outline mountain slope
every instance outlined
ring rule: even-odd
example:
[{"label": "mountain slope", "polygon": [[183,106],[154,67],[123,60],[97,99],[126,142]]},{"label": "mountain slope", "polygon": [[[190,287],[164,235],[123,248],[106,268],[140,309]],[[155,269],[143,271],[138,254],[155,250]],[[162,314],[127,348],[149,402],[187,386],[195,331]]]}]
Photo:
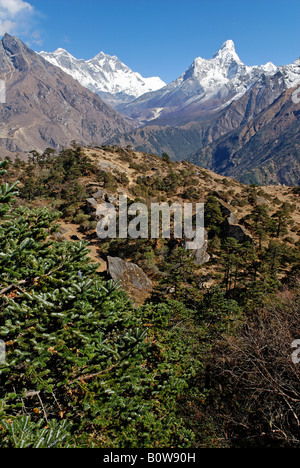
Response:
[{"label": "mountain slope", "polygon": [[279,72],[283,75],[286,89],[293,86],[297,80],[300,81],[300,60],[286,67],[277,67],[271,63],[261,66],[245,66],[238,56],[233,42],[230,40],[225,42],[221,48],[213,58],[208,60],[197,58],[184,74],[167,86],[157,91],[144,95],[131,103],[119,108],[123,114],[139,120],[144,123],[149,122],[154,125],[164,125],[181,126],[192,121],[200,121],[206,119],[210,115],[220,110],[241,97],[264,76],[272,76]]},{"label": "mountain slope", "polygon": [[26,152],[33,149],[41,151],[48,147],[60,148],[69,144],[73,139],[82,144],[101,143],[108,138],[119,133],[124,133],[133,128],[133,124],[104,103],[99,97],[81,86],[78,82],[31,50],[18,39],[6,34],[0,42],[0,78],[6,81],[6,104],[0,106],[0,147],[11,152]]},{"label": "mountain slope", "polygon": [[180,77],[172,83],[158,91],[144,95],[131,103],[120,108],[121,112],[143,122],[143,127],[134,130],[128,134],[109,141],[118,145],[125,146],[129,144],[135,149],[160,154],[164,151],[168,153],[173,160],[180,160],[198,151],[229,132],[250,121],[269,106],[285,91],[300,83],[300,58],[290,65],[277,67],[270,63],[259,67],[249,67],[244,65],[239,58],[232,41],[226,41],[212,60],[196,59],[189,69]]},{"label": "mountain slope", "polygon": [[296,104],[292,99],[293,88],[285,92],[270,106],[253,120],[243,125],[238,129],[219,139],[211,145],[192,155],[189,159],[196,164],[216,171],[221,174],[228,175],[246,183],[257,183],[261,184],[278,183],[289,185],[299,185],[300,181],[300,103]]},{"label": "mountain slope", "polygon": [[122,146],[130,145],[140,151],[151,152],[160,155],[163,151],[168,153],[173,160],[181,160],[193,153],[206,146],[227,133],[239,127],[257,116],[261,112],[274,102],[274,100],[280,96],[286,88],[284,77],[282,72],[278,72],[272,76],[267,76],[263,75],[253,87],[239,99],[233,101],[226,107],[211,115],[199,122],[192,121],[184,125],[178,127],[169,125],[148,125],[134,130],[128,134],[113,138],[110,142]]},{"label": "mountain slope", "polygon": [[51,63],[59,67],[74,78],[83,86],[96,93],[109,104],[116,108],[122,103],[132,101],[143,94],[160,89],[166,85],[159,77],[144,78],[138,73],[134,72],[127,66],[118,59],[118,57],[105,54],[102,52],[92,59],[87,61],[77,59],[63,49],[59,49],[52,53],[42,52],[39,54]]}]

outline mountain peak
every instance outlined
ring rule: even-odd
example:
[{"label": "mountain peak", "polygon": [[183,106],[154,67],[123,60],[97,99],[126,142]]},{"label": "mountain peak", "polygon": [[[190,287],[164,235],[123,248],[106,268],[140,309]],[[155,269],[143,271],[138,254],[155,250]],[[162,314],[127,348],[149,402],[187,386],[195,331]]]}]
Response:
[{"label": "mountain peak", "polygon": [[62,48],[58,48],[58,49],[54,51],[54,54],[66,54],[70,55],[69,54],[66,50]]},{"label": "mountain peak", "polygon": [[1,46],[0,53],[1,65],[1,69],[14,67],[20,71],[24,71],[28,69],[28,57],[31,57],[36,54],[24,44],[21,40],[16,37],[9,35],[11,34],[6,33],[0,42]]},{"label": "mountain peak", "polygon": [[89,62],[96,61],[96,60],[100,61],[104,59],[110,61],[120,61],[118,57],[114,55],[112,56],[108,54],[105,54],[102,50],[101,52],[97,54],[94,58],[90,59]]},{"label": "mountain peak", "polygon": [[18,47],[20,47],[19,48],[24,46],[25,48],[25,44],[19,39],[7,33],[6,32],[4,36],[3,36],[1,41],[3,46],[5,49],[11,47],[11,46]]},{"label": "mountain peak", "polygon": [[230,39],[230,40],[225,41],[222,46],[220,50],[230,50],[236,52],[235,45],[234,41]]},{"label": "mountain peak", "polygon": [[92,60],[98,58],[103,58],[107,56],[107,54],[106,54],[102,51],[100,51],[96,56],[89,60]]},{"label": "mountain peak", "polygon": [[234,42],[231,40],[227,40],[213,57],[212,59],[204,59],[200,57],[196,58],[191,66],[184,75],[184,80],[188,79],[192,76],[203,88],[204,85],[207,89],[214,87],[216,83],[224,85],[224,80],[226,81],[231,80],[240,75],[245,67],[236,52]]},{"label": "mountain peak", "polygon": [[5,33],[2,38],[2,41],[6,42],[7,41],[20,41],[19,39],[7,33]]},{"label": "mountain peak", "polygon": [[276,72],[278,69],[276,65],[275,65],[271,62],[267,62],[267,63],[261,66],[261,67],[264,71],[272,74]]},{"label": "mountain peak", "polygon": [[144,78],[138,73],[134,72],[120,60],[117,56],[105,54],[103,51],[98,53],[94,58],[86,61],[77,59],[63,49],[59,49],[53,53],[41,52],[40,55],[54,65],[58,66],[64,71],[69,74],[85,87],[96,93],[114,107],[122,103],[131,101],[145,93],[158,90],[166,85],[160,78],[156,77]]},{"label": "mountain peak", "polygon": [[224,61],[233,60],[241,64],[243,64],[242,63],[239,57],[236,52],[235,45],[233,41],[234,40],[228,40],[224,42],[222,46],[216,54],[214,55],[213,59],[219,59],[223,62]]}]

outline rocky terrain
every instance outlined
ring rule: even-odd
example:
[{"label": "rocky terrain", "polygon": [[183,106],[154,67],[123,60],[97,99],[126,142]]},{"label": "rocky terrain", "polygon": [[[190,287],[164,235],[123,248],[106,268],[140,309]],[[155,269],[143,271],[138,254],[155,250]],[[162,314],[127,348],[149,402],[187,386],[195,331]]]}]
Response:
[{"label": "rocky terrain", "polygon": [[129,144],[139,151],[153,152],[160,155],[163,151],[168,153],[173,160],[181,160],[192,154],[213,142],[222,136],[238,128],[245,123],[251,120],[268,107],[284,92],[285,86],[282,74],[280,73],[273,76],[262,76],[255,85],[240,98],[231,102],[228,106],[220,110],[214,112],[204,118],[200,121],[195,121],[191,115],[191,121],[179,125],[150,124],[134,130],[128,134],[122,135],[112,139],[109,143],[115,143],[121,146],[126,146]]},{"label": "rocky terrain", "polygon": [[[161,157],[115,146],[83,147],[74,144],[56,154],[48,148],[43,154],[33,153],[28,161],[0,161],[1,332],[6,354],[1,369],[1,399],[7,403],[2,409],[0,429],[0,447],[29,446],[51,448],[68,440],[67,447],[116,448],[132,445],[140,447],[241,448],[256,446],[278,448],[299,447],[297,409],[299,398],[299,372],[294,360],[293,346],[299,330],[299,242],[300,234],[299,187],[247,185],[186,162],[174,162],[165,154]],[[187,249],[188,237],[160,235],[143,238],[127,237],[117,233],[99,238],[99,222],[112,204],[118,219],[118,197],[121,193],[128,196],[127,208],[132,208],[127,221],[139,230],[136,215],[146,207],[149,215],[153,203],[205,203],[204,243],[193,251]],[[277,430],[270,431],[270,418],[275,417]]]},{"label": "rocky terrain", "polygon": [[[61,149],[70,146],[72,141],[84,146],[113,145],[124,147],[131,146],[134,150],[160,155],[165,152],[175,161],[189,159],[196,164],[245,183],[299,185],[299,106],[291,101],[291,95],[300,79],[300,59],[290,65],[275,67],[272,63],[251,67],[244,65],[238,56],[233,41],[227,40],[211,60],[197,58],[185,73],[165,87],[157,78],[145,79],[133,72],[115,57],[108,56],[103,53],[88,61],[78,60],[61,48],[52,54],[44,53],[38,54],[31,50],[18,39],[6,34],[0,43],[0,78],[6,82],[6,103],[0,106],[0,145],[2,157],[19,155],[26,158],[31,150],[42,152],[47,148]],[[104,98],[126,116],[120,114],[101,99],[102,93]]]},{"label": "rocky terrain", "polygon": [[134,100],[143,94],[160,89],[166,85],[159,77],[144,78],[138,73],[133,71],[115,56],[111,56],[101,52],[93,58],[87,61],[73,57],[70,53],[63,49],[59,49],[52,53],[44,52],[40,52],[40,55],[54,65],[59,67],[74,78],[82,85],[98,95],[106,102],[116,109],[123,104]]},{"label": "rocky terrain", "polygon": [[[103,181],[99,182],[99,176],[81,176],[78,180],[87,192],[87,198],[75,204],[77,212],[81,212],[83,221],[79,224],[76,217],[72,220],[61,218],[61,228],[55,238],[70,240],[89,240],[90,258],[99,263],[98,274],[104,274],[120,283],[138,305],[149,297],[149,293],[158,281],[159,277],[155,264],[145,262],[145,253],[136,248],[135,241],[127,240],[123,243],[104,241],[99,239],[96,234],[96,225],[105,211],[106,202],[112,203],[118,210],[118,194],[126,194],[129,200],[141,200],[149,206],[150,202],[188,203],[205,202],[211,195],[217,199],[224,220],[221,226],[223,238],[232,238],[241,243],[253,242],[252,235],[242,222],[253,210],[253,197],[259,205],[267,206],[271,217],[283,202],[294,206],[293,214],[294,226],[290,236],[290,241],[295,244],[299,241],[300,213],[296,193],[292,187],[274,186],[265,186],[255,189],[206,169],[202,169],[188,162],[176,162],[166,161],[152,154],[143,153],[117,147],[104,147],[98,148],[84,148],[84,154],[95,168],[99,169],[101,174],[105,174]],[[202,282],[208,287],[216,283],[214,277],[217,273],[218,267],[211,256],[210,239],[194,255],[195,263],[201,266]],[[154,240],[153,246],[158,252],[162,245]],[[23,178],[19,172],[18,177]]]},{"label": "rocky terrain", "polygon": [[70,144],[72,140],[86,144],[92,143],[101,144],[107,137],[128,132],[134,125],[102,101],[100,97],[83,87],[78,82],[31,50],[18,39],[6,34],[0,42],[0,78],[6,82],[6,103],[0,106],[0,147],[3,155],[15,153],[25,153],[31,150],[43,151],[48,147],[59,149]]},{"label": "rocky terrain", "polygon": [[228,175],[246,183],[271,184],[299,185],[300,179],[300,104],[293,102],[292,95],[298,88],[292,88],[281,95],[278,99],[251,121],[242,125],[236,131],[231,132],[195,154],[190,159],[193,163],[209,168],[221,174]]}]

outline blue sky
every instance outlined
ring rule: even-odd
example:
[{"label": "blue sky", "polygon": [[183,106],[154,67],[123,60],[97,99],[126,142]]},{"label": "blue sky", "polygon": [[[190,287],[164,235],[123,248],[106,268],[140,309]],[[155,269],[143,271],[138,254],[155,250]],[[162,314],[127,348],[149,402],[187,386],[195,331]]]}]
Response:
[{"label": "blue sky", "polygon": [[300,0],[294,0],[160,0],[27,0],[0,0],[0,35],[7,32],[17,35],[36,50],[53,51],[59,47],[64,48],[78,58],[90,59],[101,51],[118,57],[134,70],[145,76],[160,76],[165,82],[170,82],[184,72],[196,57],[211,58],[226,39],[233,39],[240,58],[248,65],[260,64],[272,61],[277,65],[290,63],[300,56]]}]

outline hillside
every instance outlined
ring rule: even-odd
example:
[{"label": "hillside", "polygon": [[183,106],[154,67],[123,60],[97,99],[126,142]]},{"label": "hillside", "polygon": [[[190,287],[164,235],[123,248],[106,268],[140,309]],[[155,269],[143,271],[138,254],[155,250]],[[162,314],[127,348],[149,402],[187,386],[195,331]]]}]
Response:
[{"label": "hillside", "polygon": [[[276,214],[281,204],[293,206],[291,214],[293,221],[292,229],[285,234],[295,244],[299,241],[300,213],[295,189],[291,187],[269,186],[253,188],[187,162],[174,162],[154,155],[114,146],[84,148],[81,156],[82,162],[77,167],[76,156],[68,150],[64,156],[59,156],[56,163],[51,152],[44,157],[32,155],[34,163],[27,166],[17,161],[13,173],[15,179],[21,180],[21,194],[34,206],[45,206],[58,208],[64,215],[61,222],[60,238],[71,240],[75,238],[90,241],[90,257],[99,264],[98,272],[103,274],[108,271],[107,256],[116,256],[139,265],[150,277],[155,285],[160,278],[160,262],[164,261],[160,251],[156,252],[157,241],[141,242],[140,248],[136,251],[135,242],[130,239],[121,242],[112,240],[101,241],[97,238],[95,230],[98,218],[97,210],[110,200],[118,207],[118,194],[126,194],[131,203],[135,200],[143,201],[149,208],[151,203],[206,203],[210,197],[215,197],[219,202],[221,210],[232,213],[235,225],[245,225],[241,228],[247,232],[248,225],[243,220],[249,216],[257,203],[265,207],[270,217]],[[210,285],[217,284],[219,266],[214,263],[204,262],[201,273],[204,282]],[[201,252],[201,258],[213,252],[209,243]],[[138,299],[135,292],[133,296],[140,305],[148,295],[141,292]],[[165,246],[172,251],[172,238]],[[148,249],[153,259],[146,260]],[[222,237],[224,233],[219,232],[218,236]],[[68,168],[66,173],[64,167]]]},{"label": "hillside", "polygon": [[200,117],[197,113],[190,112],[188,118],[173,121],[169,119],[150,122],[145,126],[135,129],[128,134],[118,136],[109,141],[122,146],[132,145],[136,150],[150,152],[160,155],[163,151],[170,155],[173,160],[181,160],[205,147],[218,139],[252,120],[268,107],[282,94],[285,89],[283,74],[279,73],[272,76],[262,76],[254,86],[241,97],[233,101],[223,108],[207,113],[203,112]]},{"label": "hillside", "polygon": [[129,102],[144,94],[165,86],[165,83],[158,77],[143,78],[140,74],[133,71],[115,56],[111,56],[101,52],[91,59],[87,61],[81,60],[74,57],[64,49],[59,49],[52,53],[41,51],[40,55],[54,65],[59,67],[74,78],[83,86],[100,96],[103,100],[116,109],[125,102]]},{"label": "hillside", "polygon": [[[125,449],[132,448],[252,448],[254,438],[256,447],[300,447],[300,436],[296,415],[299,397],[299,367],[293,364],[291,344],[299,335],[299,251],[300,219],[299,188],[272,186],[265,187],[248,186],[185,162],[172,162],[166,154],[161,157],[114,146],[82,147],[75,145],[57,154],[49,148],[42,154],[33,151],[27,163],[17,158],[0,162],[0,343],[5,352],[0,363],[0,447],[87,448]],[[151,213],[151,202],[205,202],[205,243],[196,251],[187,251],[185,239],[167,238],[124,239],[117,237],[99,240],[96,227],[109,203],[117,208],[119,193],[128,194],[128,208],[135,202],[145,203]],[[270,431],[270,415],[274,415],[274,430]],[[274,384],[270,393],[270,378]]]},{"label": "hillside", "polygon": [[60,148],[70,145],[71,141],[75,140],[82,144],[100,144],[109,137],[127,132],[133,128],[133,124],[104,103],[99,97],[81,86],[78,82],[31,50],[18,39],[6,34],[0,42],[0,78],[6,82],[6,104],[1,105],[0,112],[0,147],[8,153],[25,153],[33,149],[43,152],[47,147]]},{"label": "hillside", "polygon": [[300,159],[300,105],[293,102],[292,95],[297,88],[293,88],[284,93],[265,110],[255,118],[234,131],[219,139],[209,146],[194,154],[189,158],[192,162],[209,168],[223,174],[228,175],[246,183],[272,184],[299,185],[300,181],[299,163]]}]

